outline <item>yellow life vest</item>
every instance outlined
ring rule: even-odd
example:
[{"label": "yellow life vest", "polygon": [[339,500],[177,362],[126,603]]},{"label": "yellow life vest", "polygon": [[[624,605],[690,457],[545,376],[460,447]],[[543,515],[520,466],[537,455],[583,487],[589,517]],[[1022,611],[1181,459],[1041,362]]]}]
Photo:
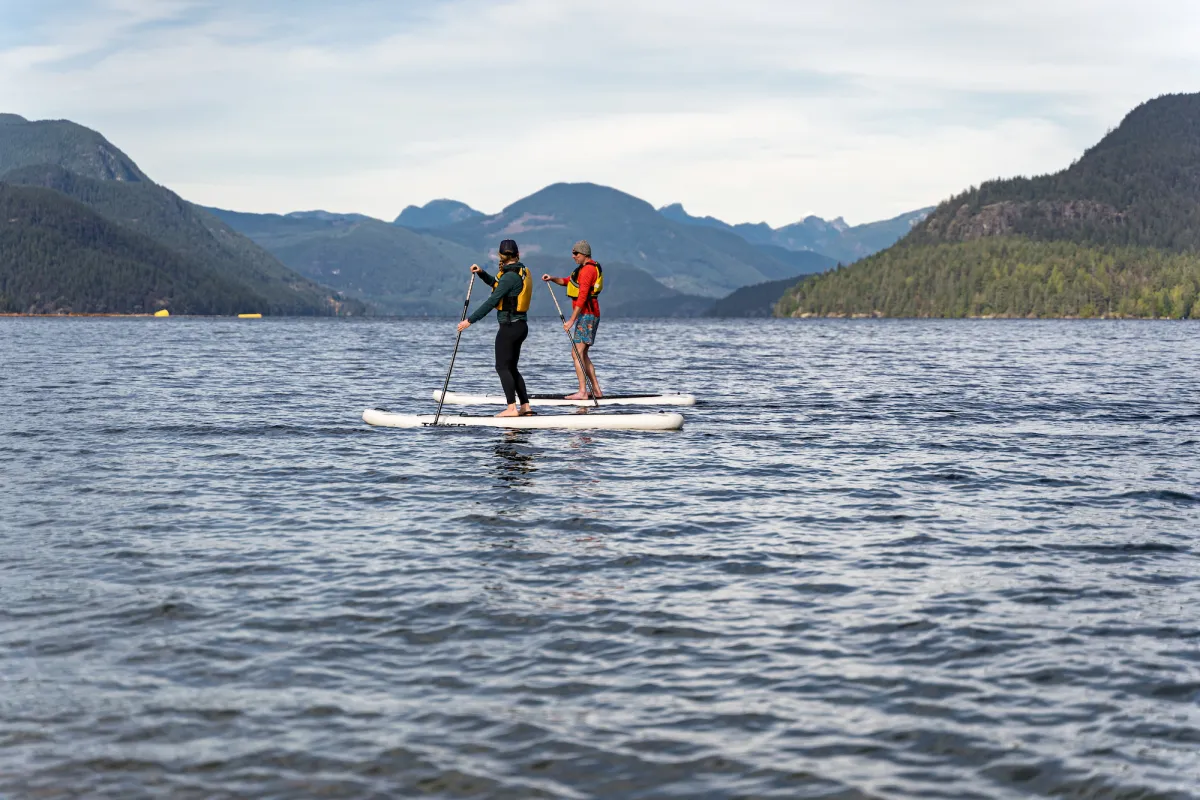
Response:
[{"label": "yellow life vest", "polygon": [[602,267],[598,262],[590,261],[578,266],[572,273],[568,281],[566,292],[569,298],[577,298],[579,294],[578,276],[583,267],[590,263],[596,268],[597,274],[597,278],[592,287],[591,296],[596,297],[601,293],[603,286],[603,272]]},{"label": "yellow life vest", "polygon": [[527,267],[518,261],[507,269],[501,268],[499,275],[492,285],[493,291],[499,283],[499,276],[512,269],[516,269],[523,282],[523,286],[519,295],[515,297],[511,295],[502,298],[497,307],[498,311],[522,313],[528,312],[530,306],[533,290],[533,279]]}]

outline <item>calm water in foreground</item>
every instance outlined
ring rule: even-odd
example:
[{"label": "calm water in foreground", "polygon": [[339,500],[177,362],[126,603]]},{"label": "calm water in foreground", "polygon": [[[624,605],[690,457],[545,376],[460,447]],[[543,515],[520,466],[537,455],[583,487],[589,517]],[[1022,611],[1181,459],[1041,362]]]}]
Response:
[{"label": "calm water in foreground", "polygon": [[[607,320],[596,359],[610,391],[678,388],[704,397],[679,434],[370,430],[359,421],[366,406],[429,412],[453,343],[452,321],[2,319],[0,335],[0,797],[484,797],[1177,798],[1198,796],[1200,773],[1200,326],[1192,323],[788,321],[699,323]],[[571,390],[565,339],[549,320],[536,323],[524,357],[533,390]],[[489,321],[468,331],[453,388],[495,390]]]}]

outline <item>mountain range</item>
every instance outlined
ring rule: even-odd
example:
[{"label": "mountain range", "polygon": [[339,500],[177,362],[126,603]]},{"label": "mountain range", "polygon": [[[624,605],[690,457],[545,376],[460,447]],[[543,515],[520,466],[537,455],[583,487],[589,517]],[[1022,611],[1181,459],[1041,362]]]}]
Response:
[{"label": "mountain range", "polygon": [[524,255],[556,256],[568,262],[573,243],[581,239],[588,240],[598,261],[622,262],[642,269],[667,287],[687,294],[716,298],[748,284],[800,274],[794,265],[730,232],[678,223],[658,213],[651,204],[618,190],[589,183],[555,184],[511,204],[498,214],[472,218],[436,230],[438,235],[485,254],[496,247],[503,238],[517,239]]},{"label": "mountain range", "polygon": [[[344,294],[369,301],[379,313],[420,316],[443,316],[460,306],[471,263],[488,264],[486,248],[475,250],[436,236],[433,231],[416,231],[369,218],[254,214],[206,209],[224,223],[258,243],[302,275],[335,288]],[[643,269],[620,262],[604,263],[607,280],[603,301],[606,316],[699,316],[711,307],[713,299],[694,297],[665,286]],[[543,272],[565,276],[574,265],[567,259],[535,253],[523,254],[523,262],[539,277]],[[539,317],[557,313],[547,294],[541,288],[535,293],[530,312]]]},{"label": "mountain range", "polygon": [[[422,220],[422,226],[413,228],[354,215],[308,212],[283,215],[253,214],[210,208],[205,210],[256,242],[300,274],[372,304],[381,314],[438,315],[456,307],[467,264],[494,262],[496,247],[503,238],[517,239],[525,262],[537,271],[565,275],[573,266],[568,255],[575,241],[586,237],[610,278],[603,299],[606,316],[697,316],[712,312],[716,300],[743,286],[789,281],[836,266],[836,259],[808,250],[791,250],[772,244],[751,244],[734,232],[676,222],[638,198],[608,187],[586,184],[555,184],[516,202],[495,215],[480,214],[461,203],[441,199],[421,208],[411,205],[399,219]],[[532,313],[555,313],[539,291]],[[754,302],[754,313],[764,313],[760,302]]]},{"label": "mountain range", "polygon": [[1051,175],[990,181],[944,201],[899,243],[852,266],[803,281],[782,298],[777,311],[786,316],[824,315],[1066,317],[1200,317],[1200,94],[1165,95],[1142,104],[1069,167]]},{"label": "mountain range", "polygon": [[[18,226],[36,225],[36,208],[47,207],[47,194],[24,194],[18,189],[45,189],[72,203],[51,203],[59,234],[72,213],[78,217],[77,229],[96,234],[86,258],[77,254],[87,240],[21,234],[24,261],[0,263],[0,296],[6,309],[48,312],[95,310],[224,313],[234,307],[273,314],[356,314],[444,315],[457,309],[469,263],[488,263],[500,239],[517,238],[525,261],[538,272],[569,273],[572,243],[586,237],[609,276],[604,297],[606,315],[694,316],[714,312],[714,302],[744,287],[754,286],[751,314],[763,312],[762,298],[778,284],[834,267],[838,259],[813,250],[813,242],[825,242],[842,254],[870,248],[870,235],[899,237],[902,219],[854,228],[813,218],[775,231],[764,225],[735,225],[687,216],[678,205],[659,210],[632,195],[595,184],[553,184],[489,216],[450,198],[405,208],[392,224],[361,214],[314,210],[277,214],[254,214],[196,206],[152,181],[130,157],[97,132],[65,120],[32,122],[11,113],[0,116],[0,180],[8,189],[5,199],[29,212],[16,215],[6,234],[15,235]],[[552,305],[539,292],[533,313],[553,313]],[[121,238],[93,216],[142,239]],[[110,276],[103,269],[106,249],[113,265],[124,265]],[[75,253],[79,274],[72,274],[65,252]],[[29,279],[40,271],[59,283]],[[149,281],[144,291],[135,288],[137,275]],[[743,306],[736,298],[722,313]],[[213,297],[203,300],[204,287],[212,287]]]},{"label": "mountain range", "polygon": [[[131,158],[97,132],[65,120],[30,122],[14,114],[0,114],[0,310],[53,313],[64,311],[230,313],[236,310],[283,314],[448,314],[458,307],[468,263],[488,261],[501,238],[516,238],[534,272],[568,273],[571,244],[586,237],[607,270],[605,312],[614,315],[763,314],[782,290],[775,312],[784,315],[1200,317],[1200,94],[1166,95],[1139,106],[1071,166],[1047,176],[988,181],[938,205],[860,227],[813,217],[777,229],[689,215],[679,203],[660,209],[616,189],[588,183],[553,184],[489,216],[451,199],[406,208],[393,224],[361,215],[302,210],[279,216],[199,208],[151,180]],[[551,313],[549,299],[538,293],[534,313]]]},{"label": "mountain range", "polygon": [[662,207],[659,212],[670,219],[684,224],[708,227],[733,233],[753,244],[774,247],[793,252],[816,252],[847,264],[886,248],[907,234],[932,211],[932,207],[912,211],[887,220],[850,227],[840,216],[830,222],[812,215],[800,222],[774,229],[765,223],[731,225],[711,216],[697,217],[688,214],[680,203]]}]

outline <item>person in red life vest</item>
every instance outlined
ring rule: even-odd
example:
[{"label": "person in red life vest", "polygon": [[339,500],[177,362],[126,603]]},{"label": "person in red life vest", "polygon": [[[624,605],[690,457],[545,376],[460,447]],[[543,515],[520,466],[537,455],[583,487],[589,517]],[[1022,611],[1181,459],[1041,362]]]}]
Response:
[{"label": "person in red life vest", "polygon": [[545,273],[541,280],[567,287],[567,295],[572,299],[573,309],[571,317],[564,324],[565,330],[570,334],[579,358],[572,358],[579,383],[579,391],[564,398],[575,400],[590,399],[587,384],[589,379],[596,398],[603,396],[590,355],[590,349],[595,343],[600,317],[598,298],[603,286],[603,269],[592,257],[591,247],[586,240],[581,240],[573,246],[572,256],[577,266],[569,278],[553,277]]}]

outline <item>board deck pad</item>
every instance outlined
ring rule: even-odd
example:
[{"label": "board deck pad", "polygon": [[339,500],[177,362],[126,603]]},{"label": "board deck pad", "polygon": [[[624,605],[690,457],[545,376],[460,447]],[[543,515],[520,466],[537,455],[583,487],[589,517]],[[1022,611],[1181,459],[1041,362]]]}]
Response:
[{"label": "board deck pad", "polygon": [[[649,406],[695,406],[696,399],[692,394],[666,393],[656,394],[646,393],[644,394],[622,394],[606,395],[598,400],[600,406],[630,405]],[[449,405],[507,405],[507,400],[503,395],[491,394],[475,394],[447,391],[444,402]],[[530,405],[535,406],[594,407],[598,401],[590,399],[584,400],[567,400],[564,393],[560,395],[552,394],[530,394]],[[433,398],[434,402],[441,402],[442,394],[440,390],[433,390]]]}]

